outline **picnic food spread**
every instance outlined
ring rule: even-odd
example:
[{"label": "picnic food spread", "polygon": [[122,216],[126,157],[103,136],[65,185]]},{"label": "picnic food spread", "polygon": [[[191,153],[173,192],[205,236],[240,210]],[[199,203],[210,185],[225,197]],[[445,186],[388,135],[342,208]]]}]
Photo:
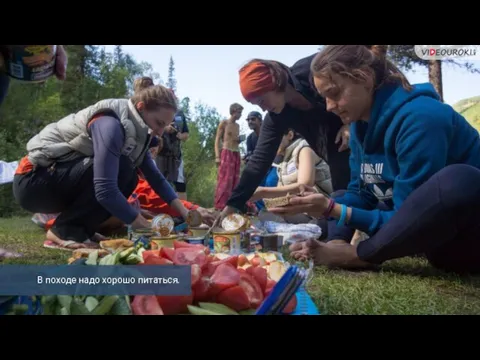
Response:
[{"label": "picnic food spread", "polygon": [[[74,251],[68,263],[72,266],[144,265],[167,266],[185,265],[190,266],[191,280],[191,294],[186,296],[142,295],[77,296],[59,295],[39,297],[44,315],[178,315],[182,314],[195,315],[255,315],[268,299],[278,305],[279,301],[271,299],[274,293],[290,268],[289,264],[285,262],[281,253],[276,251],[267,251],[244,245],[238,248],[229,242],[226,246],[229,251],[216,251],[217,247],[201,237],[192,237],[189,228],[173,227],[173,220],[166,215],[151,223],[153,228],[130,231],[128,239],[115,239],[100,241],[100,249],[79,249]],[[263,236],[259,230],[252,227],[247,229],[251,221],[237,214],[222,222],[222,228],[217,230],[226,234],[236,234],[242,239]],[[279,314],[292,314],[297,307],[298,301],[296,293],[292,293],[284,298]],[[160,234],[161,225],[169,224],[162,227],[171,229],[167,235]],[[180,228],[184,231],[175,231]]]}]

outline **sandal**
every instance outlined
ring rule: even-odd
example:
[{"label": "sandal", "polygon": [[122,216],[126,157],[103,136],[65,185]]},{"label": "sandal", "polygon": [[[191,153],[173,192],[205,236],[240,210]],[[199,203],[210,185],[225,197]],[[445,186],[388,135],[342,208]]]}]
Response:
[{"label": "sandal", "polygon": [[50,240],[45,240],[43,246],[46,248],[57,249],[69,251],[73,251],[79,249],[87,248],[88,249],[95,249],[99,248],[99,244],[88,240],[82,243],[81,243],[74,241],[64,241],[60,243],[55,242]]}]

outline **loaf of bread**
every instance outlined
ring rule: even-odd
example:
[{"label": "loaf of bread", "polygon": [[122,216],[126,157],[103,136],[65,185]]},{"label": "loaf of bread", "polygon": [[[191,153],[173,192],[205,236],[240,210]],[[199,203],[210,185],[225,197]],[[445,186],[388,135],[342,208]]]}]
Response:
[{"label": "loaf of bread", "polygon": [[286,196],[274,198],[264,198],[263,201],[267,209],[279,207],[283,207],[289,205],[289,199],[291,198],[290,194],[287,194]]}]

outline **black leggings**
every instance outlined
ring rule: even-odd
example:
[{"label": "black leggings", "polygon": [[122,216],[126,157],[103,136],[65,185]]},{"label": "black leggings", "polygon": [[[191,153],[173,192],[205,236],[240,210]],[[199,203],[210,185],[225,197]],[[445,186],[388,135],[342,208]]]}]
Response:
[{"label": "black leggings", "polygon": [[[13,185],[14,195],[20,206],[30,212],[51,213],[60,213],[51,229],[54,234],[64,240],[72,240],[78,242],[83,242],[91,238],[99,228],[102,223],[112,216],[96,199],[93,180],[93,159],[87,157],[67,162],[60,162],[49,168],[37,167],[31,172],[20,175],[15,175]],[[137,186],[138,178],[136,171],[132,163],[128,158],[121,156],[119,169],[118,186],[123,195],[128,198]]]},{"label": "black leggings", "polygon": [[413,192],[405,201],[395,215],[375,234],[358,245],[357,254],[361,259],[370,263],[379,264],[391,259],[420,254],[424,254],[433,266],[443,270],[461,273],[480,273],[480,170],[467,165],[451,165],[441,170]]}]

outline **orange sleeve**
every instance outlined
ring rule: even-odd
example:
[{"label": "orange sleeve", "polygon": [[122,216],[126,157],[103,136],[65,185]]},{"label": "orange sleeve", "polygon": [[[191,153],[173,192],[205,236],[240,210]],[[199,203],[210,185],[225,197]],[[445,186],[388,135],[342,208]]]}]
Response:
[{"label": "orange sleeve", "polygon": [[[134,193],[136,193],[142,209],[150,211],[156,214],[167,214],[174,217],[178,217],[181,215],[172,208],[160,197],[156,194],[145,179],[139,178],[137,186]],[[181,200],[184,206],[189,210],[195,210],[200,206],[187,201]]]},{"label": "orange sleeve", "polygon": [[15,175],[22,175],[28,173],[33,170],[34,167],[32,163],[29,161],[28,156],[26,156],[21,159],[15,172]]}]

